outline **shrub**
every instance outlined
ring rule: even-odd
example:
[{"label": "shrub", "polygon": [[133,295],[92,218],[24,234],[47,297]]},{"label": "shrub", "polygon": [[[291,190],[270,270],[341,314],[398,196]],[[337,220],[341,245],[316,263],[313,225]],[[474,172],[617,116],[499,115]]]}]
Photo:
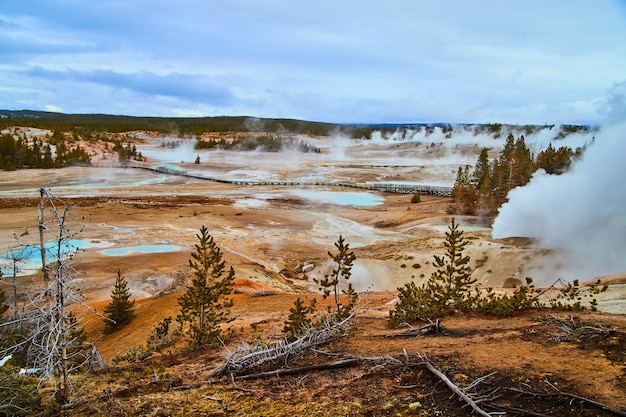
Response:
[{"label": "shrub", "polygon": [[306,330],[312,326],[312,319],[307,316],[315,311],[315,300],[313,300],[307,307],[302,299],[297,298],[284,325],[283,333],[287,335],[287,340],[291,341],[303,334]]}]

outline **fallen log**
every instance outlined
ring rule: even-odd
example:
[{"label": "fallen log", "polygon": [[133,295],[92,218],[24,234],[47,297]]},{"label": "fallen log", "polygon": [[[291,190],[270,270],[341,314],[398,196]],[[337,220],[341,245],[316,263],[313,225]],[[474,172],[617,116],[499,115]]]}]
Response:
[{"label": "fallen log", "polygon": [[345,368],[358,365],[360,361],[358,358],[352,358],[344,360],[301,367],[276,370],[251,374],[234,376],[234,380],[252,380],[270,377],[293,375],[314,371],[338,369]]}]

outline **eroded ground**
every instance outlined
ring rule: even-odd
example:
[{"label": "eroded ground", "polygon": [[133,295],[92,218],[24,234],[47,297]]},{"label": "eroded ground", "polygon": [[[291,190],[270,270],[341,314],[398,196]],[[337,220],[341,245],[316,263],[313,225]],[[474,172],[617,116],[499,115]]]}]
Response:
[{"label": "eroded ground", "polygon": [[[367,203],[340,204],[328,198],[347,193],[345,188],[304,186],[297,190],[274,186],[238,186],[131,169],[75,167],[61,170],[5,172],[0,178],[0,240],[7,248],[15,244],[14,235],[23,243],[37,243],[38,188],[47,187],[72,208],[67,220],[72,231],[95,246],[78,252],[74,263],[79,272],[76,282],[87,303],[101,312],[107,302],[119,268],[137,300],[137,319],[111,336],[102,334],[103,321],[91,312],[84,322],[90,340],[97,343],[106,361],[144,344],[158,320],[178,314],[177,300],[190,274],[188,260],[200,226],[207,227],[236,273],[235,320],[230,326],[242,332],[229,345],[259,337],[269,343],[280,338],[283,323],[296,297],[321,299],[312,278],[324,276],[330,266],[327,254],[342,234],[357,256],[351,280],[359,291],[369,291],[355,325],[344,336],[318,352],[290,363],[290,367],[351,355],[360,357],[385,356],[417,358],[426,355],[460,385],[495,371],[488,381],[505,392],[499,402],[553,415],[597,415],[555,399],[519,394],[554,392],[551,385],[621,408],[626,408],[624,316],[605,312],[625,312],[626,287],[624,276],[609,277],[610,291],[600,296],[601,313],[580,313],[577,317],[545,310],[508,319],[457,317],[445,320],[443,334],[415,339],[391,339],[383,336],[398,329],[388,329],[386,317],[396,301],[395,289],[411,279],[421,283],[431,275],[433,254],[442,254],[448,198],[422,195],[422,203],[410,204],[410,195],[359,192]],[[224,351],[212,350],[192,356],[153,358],[139,365],[109,370],[80,386],[87,403],[76,411],[80,415],[187,415],[191,412],[207,415],[457,415],[468,414],[440,383],[420,367],[361,365],[355,368],[266,380],[234,383],[213,379],[210,371],[222,361]],[[541,270],[551,251],[536,249],[527,238],[491,239],[487,220],[478,218],[459,218],[471,243],[466,252],[471,256],[474,275],[483,286],[508,287]],[[402,169],[374,160],[382,155],[371,150],[369,159],[322,165],[314,156],[289,170],[262,154],[260,167],[244,171],[245,161],[217,157],[198,168],[189,163],[183,167],[218,174],[254,178],[264,172],[281,179],[318,175],[326,179],[365,181],[393,178],[404,181],[421,170],[450,177],[453,166]],[[139,245],[173,245],[180,249],[173,252],[107,256],[103,249],[135,247]],[[604,329],[607,333],[566,334],[562,323],[575,323],[574,327]],[[37,275],[19,279],[38,280]],[[401,152],[413,151],[407,144]]]}]

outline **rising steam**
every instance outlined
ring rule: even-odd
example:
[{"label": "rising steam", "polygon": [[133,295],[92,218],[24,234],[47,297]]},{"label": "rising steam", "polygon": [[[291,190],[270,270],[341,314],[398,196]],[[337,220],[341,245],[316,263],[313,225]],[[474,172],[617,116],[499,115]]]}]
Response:
[{"label": "rising steam", "polygon": [[559,176],[549,175],[539,170],[526,186],[514,189],[508,194],[509,201],[502,206],[493,225],[493,236],[497,238],[520,236],[535,238],[541,248],[558,249],[549,276],[541,277],[544,284],[551,278],[587,279],[626,271],[626,123],[622,122],[601,129],[595,140],[585,152],[582,159],[573,165],[571,171]]}]

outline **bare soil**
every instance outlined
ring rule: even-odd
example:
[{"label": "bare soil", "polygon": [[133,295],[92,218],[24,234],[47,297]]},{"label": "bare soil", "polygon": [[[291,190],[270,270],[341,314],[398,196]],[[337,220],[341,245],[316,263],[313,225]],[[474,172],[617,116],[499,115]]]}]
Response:
[{"label": "bare soil", "polygon": [[[444,318],[442,333],[408,340],[383,336],[401,330],[388,328],[387,315],[397,300],[395,289],[410,280],[422,283],[431,275],[433,254],[441,254],[449,198],[422,195],[422,203],[411,204],[409,195],[386,194],[380,206],[322,204],[292,195],[272,186],[246,187],[111,168],[71,168],[55,171],[23,170],[0,178],[0,234],[3,245],[11,246],[13,234],[25,243],[37,241],[37,187],[59,184],[56,193],[72,208],[68,217],[79,238],[121,247],[149,244],[169,244],[181,247],[177,252],[105,256],[100,248],[89,248],[77,254],[75,267],[82,272],[75,281],[88,305],[102,312],[109,299],[118,268],[127,280],[136,302],[137,317],[125,328],[105,336],[102,319],[90,311],[83,322],[90,341],[95,342],[107,362],[143,344],[158,321],[178,313],[177,301],[190,275],[188,260],[200,226],[206,226],[220,245],[227,263],[236,270],[232,329],[237,331],[224,348],[186,353],[155,355],[138,364],[113,366],[95,375],[76,376],[76,405],[65,415],[246,415],[250,416],[327,415],[471,415],[441,382],[418,363],[425,356],[462,388],[481,376],[488,375],[478,392],[498,397],[488,401],[514,416],[514,407],[547,415],[600,416],[612,413],[559,394],[557,389],[622,409],[626,408],[626,302],[626,275],[605,278],[611,290],[599,298],[601,313],[578,312],[573,315],[544,309],[501,320],[478,316]],[[252,381],[232,381],[212,377],[212,371],[234,345],[259,338],[269,343],[277,340],[295,298],[318,299],[321,309],[324,303],[312,279],[324,275],[330,266],[328,254],[341,233],[357,255],[352,281],[359,291],[369,291],[362,310],[347,334],[317,351],[274,366],[293,367],[350,357],[392,356],[406,362],[402,365],[376,366],[367,361],[351,368]],[[499,291],[524,281],[530,263],[538,268],[550,251],[535,249],[527,238],[492,239],[487,230],[469,228],[465,234],[471,242],[467,250],[480,285],[497,287]],[[81,180],[94,175],[102,177],[102,185],[80,189]],[[486,219],[461,218],[462,225],[483,225]],[[130,187],[123,181],[147,180]],[[357,175],[360,169],[350,168],[351,175]],[[39,280],[35,275],[22,280]]]}]

